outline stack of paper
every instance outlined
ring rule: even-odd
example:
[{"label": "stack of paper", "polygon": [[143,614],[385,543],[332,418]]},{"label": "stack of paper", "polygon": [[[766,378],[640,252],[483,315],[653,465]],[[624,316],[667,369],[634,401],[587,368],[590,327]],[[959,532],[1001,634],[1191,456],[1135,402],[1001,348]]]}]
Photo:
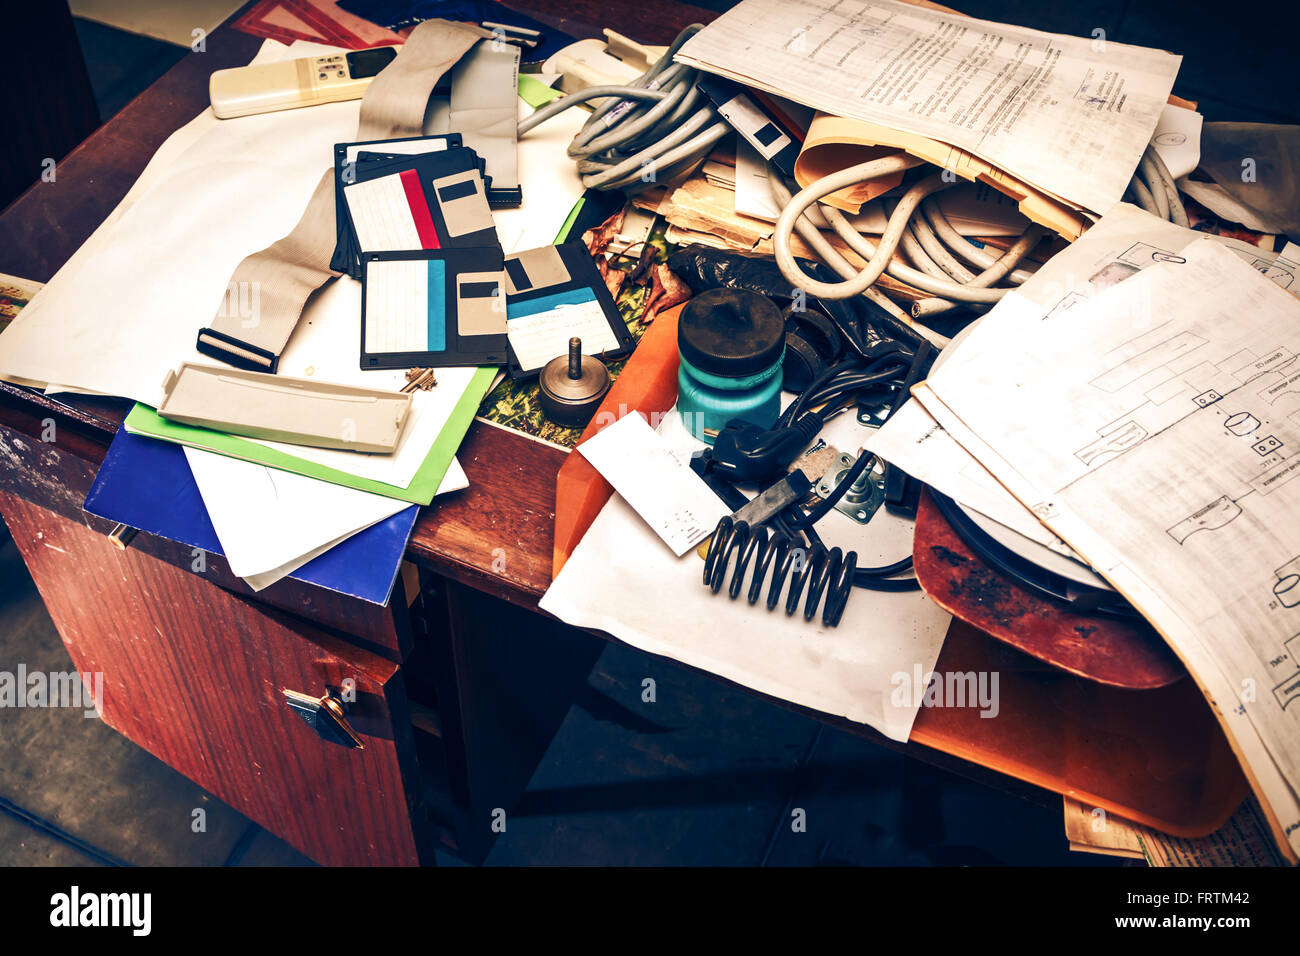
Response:
[{"label": "stack of paper", "polygon": [[1071,850],[1141,860],[1152,867],[1284,866],[1288,861],[1274,846],[1269,825],[1256,800],[1248,798],[1231,818],[1217,831],[1202,838],[1179,838],[1113,816],[1067,796],[1063,798],[1065,831]]},{"label": "stack of paper", "polygon": [[1291,706],[1300,695],[1300,544],[1300,425],[1300,301],[1282,288],[1295,270],[1293,251],[1269,258],[1170,226],[1121,206],[1078,243],[991,311],[913,392],[925,414],[886,426],[870,444],[871,450],[1019,527],[1041,526],[1094,568],[1158,628],[1206,693],[1268,814],[1276,836],[1294,854],[1300,844],[1300,708]]},{"label": "stack of paper", "polygon": [[1087,224],[1081,212],[1101,213],[1120,200],[1161,116],[1181,59],[1173,54],[1096,39],[1087,40],[968,18],[946,11],[890,0],[844,3],[821,0],[792,4],[776,0],[745,0],[686,42],[676,60],[794,100],[830,115],[815,122],[807,143],[868,143],[905,150],[968,179],[987,181],[1017,198],[1025,215],[1072,238]]}]

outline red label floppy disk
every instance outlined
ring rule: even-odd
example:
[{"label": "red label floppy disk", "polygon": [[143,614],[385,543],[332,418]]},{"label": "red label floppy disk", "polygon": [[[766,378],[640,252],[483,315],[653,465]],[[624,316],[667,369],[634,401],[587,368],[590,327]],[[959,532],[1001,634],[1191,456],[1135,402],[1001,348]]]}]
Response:
[{"label": "red label floppy disk", "polygon": [[500,248],[486,194],[486,188],[477,154],[465,148],[452,148],[440,152],[379,162],[358,163],[354,182],[343,185],[343,198],[358,257],[370,252],[433,250],[445,248]]}]

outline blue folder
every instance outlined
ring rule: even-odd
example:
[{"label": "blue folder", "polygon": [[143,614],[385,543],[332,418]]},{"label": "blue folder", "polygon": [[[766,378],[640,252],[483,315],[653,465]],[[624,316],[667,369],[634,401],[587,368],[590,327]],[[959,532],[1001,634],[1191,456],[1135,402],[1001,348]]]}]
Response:
[{"label": "blue folder", "polygon": [[[91,514],[197,548],[224,555],[181,445],[127,433],[122,427],[116,434],[83,507]],[[418,513],[418,505],[412,505],[392,516],[355,534],[291,573],[289,577],[381,605],[387,602]]]}]

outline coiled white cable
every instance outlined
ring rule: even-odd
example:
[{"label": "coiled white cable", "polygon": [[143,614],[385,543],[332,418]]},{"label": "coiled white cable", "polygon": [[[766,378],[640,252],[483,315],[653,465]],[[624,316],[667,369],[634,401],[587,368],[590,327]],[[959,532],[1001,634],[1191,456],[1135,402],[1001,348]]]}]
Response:
[{"label": "coiled white cable", "polygon": [[[843,299],[867,293],[884,273],[936,297],[912,315],[930,315],[956,307],[958,303],[991,304],[1000,300],[1007,290],[990,287],[1013,275],[1013,269],[1045,234],[1041,227],[1031,226],[1001,258],[989,262],[978,275],[971,272],[940,246],[927,224],[920,226],[925,238],[918,235],[912,218],[926,198],[957,183],[938,173],[922,179],[905,192],[890,214],[880,242],[876,246],[856,231],[840,211],[824,203],[820,209],[838,236],[868,264],[860,270],[854,269],[839,253],[827,258],[820,245],[829,246],[823,236],[821,244],[813,243],[814,251],[845,279],[841,282],[822,282],[806,274],[794,257],[789,240],[796,228],[807,242],[808,230],[800,227],[805,212],[813,203],[841,189],[921,164],[919,160],[904,156],[892,156],[853,166],[817,181],[786,200],[776,169],[768,170],[775,197],[782,208],[773,235],[775,257],[784,277],[811,295],[829,299]],[[902,246],[913,267],[895,260],[894,253]],[[1012,278],[1023,281],[1025,273]]]},{"label": "coiled white cable", "polygon": [[[931,317],[964,306],[983,308],[999,301],[1009,290],[998,283],[1021,284],[1036,271],[1036,266],[1017,268],[1048,231],[1032,223],[1006,251],[996,257],[958,233],[944,215],[934,195],[957,182],[939,172],[914,184],[889,212],[886,228],[878,245],[864,238],[840,211],[825,202],[818,208],[838,237],[867,263],[860,270],[852,266],[806,218],[807,209],[836,191],[919,165],[919,161],[903,155],[861,163],[820,179],[791,196],[775,168],[768,168],[773,196],[781,210],[773,235],[776,261],[784,277],[797,288],[824,299],[844,299],[863,294],[878,302],[885,297],[873,287],[884,274],[933,296],[913,302],[911,311],[914,318]],[[1128,190],[1147,211],[1185,227],[1188,221],[1172,176],[1154,148],[1147,148]],[[844,279],[840,282],[822,282],[802,271],[790,247],[795,230],[822,260]]]},{"label": "coiled white cable", "polygon": [[585,188],[638,190],[671,180],[694,169],[731,129],[695,84],[697,70],[671,61],[675,52],[703,25],[693,24],[682,31],[659,60],[628,86],[597,86],[563,97],[537,110],[517,126],[520,136],[569,108],[589,101],[602,100],[568,147],[568,155],[577,160],[579,173]]},{"label": "coiled white cable", "polygon": [[1155,215],[1185,228],[1189,227],[1188,216],[1180,198],[1174,178],[1156,149],[1152,146],[1148,146],[1130,183],[1128,191],[1142,208]]}]

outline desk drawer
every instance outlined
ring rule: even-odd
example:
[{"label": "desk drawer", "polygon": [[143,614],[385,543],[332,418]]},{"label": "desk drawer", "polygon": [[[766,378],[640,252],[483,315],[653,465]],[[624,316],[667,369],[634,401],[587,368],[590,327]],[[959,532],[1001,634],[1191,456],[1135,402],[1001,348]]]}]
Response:
[{"label": "desk drawer", "polygon": [[[7,493],[0,493],[0,507],[78,671],[104,673],[103,718],[115,729],[317,861],[327,864],[415,864],[426,835],[411,726],[398,665],[338,640],[304,622],[209,585],[204,579],[132,549],[122,552],[84,524],[45,510]],[[345,717],[365,746],[358,750],[325,740],[285,704],[284,689],[316,696],[344,688],[355,681],[355,702]]]}]

